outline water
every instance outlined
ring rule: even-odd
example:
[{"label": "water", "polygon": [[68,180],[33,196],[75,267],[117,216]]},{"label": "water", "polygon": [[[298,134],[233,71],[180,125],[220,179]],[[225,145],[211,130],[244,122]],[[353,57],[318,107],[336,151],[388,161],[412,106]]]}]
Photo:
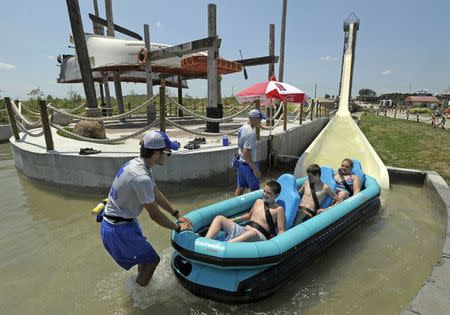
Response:
[{"label": "water", "polygon": [[[126,273],[114,263],[103,248],[99,236],[99,226],[88,212],[103,197],[66,192],[31,181],[16,171],[8,144],[0,144],[0,212],[2,219],[0,225],[0,303],[3,314],[215,314],[345,314],[395,314],[401,312],[415,295],[439,257],[445,233],[443,215],[433,209],[442,205],[434,203],[431,194],[421,187],[393,184],[391,192],[384,194],[384,207],[377,216],[368,220],[350,233],[303,273],[273,296],[256,304],[230,306],[194,297],[177,283],[169,264],[172,251],[170,244],[170,232],[151,222],[144,212],[140,218],[142,229],[163,259],[149,287],[138,291],[133,284],[136,274],[135,268]],[[172,193],[167,197],[180,209],[187,211],[231,196],[232,188],[216,192],[211,188],[191,188],[181,193]]]}]

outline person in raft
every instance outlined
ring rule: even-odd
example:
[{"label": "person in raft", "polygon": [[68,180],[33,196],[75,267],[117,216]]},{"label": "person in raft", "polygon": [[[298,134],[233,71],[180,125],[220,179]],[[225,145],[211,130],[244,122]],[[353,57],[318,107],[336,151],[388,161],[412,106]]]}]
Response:
[{"label": "person in raft", "polygon": [[[179,211],[174,208],[156,186],[154,177],[152,173],[152,168],[157,165],[164,165],[171,154],[171,150],[179,149],[179,144],[172,142],[164,132],[158,131],[151,131],[144,136],[140,144],[140,156],[128,162],[120,168],[116,175],[111,187],[101,223],[101,237],[105,248],[116,262],[126,270],[138,264],[138,274],[135,282],[142,287],[148,285],[160,260],[159,256],[143,234],[137,219],[143,208],[146,209],[151,219],[159,225],[166,228],[177,232],[191,228],[192,224],[190,220],[180,216]],[[172,221],[160,211],[161,207],[176,218],[178,223]]]},{"label": "person in raft", "polygon": [[[276,181],[268,181],[265,185],[263,191],[263,199],[256,200],[250,212],[232,219],[229,219],[221,215],[215,217],[205,237],[213,240],[220,231],[224,231],[226,235],[225,241],[236,242],[264,241],[276,235],[275,225],[277,226],[279,235],[285,231],[285,209],[274,201],[281,191],[281,185]],[[244,226],[237,224],[243,221],[250,221]]]},{"label": "person in raft", "polygon": [[316,164],[311,164],[306,170],[308,178],[303,184],[299,190],[299,193],[302,198],[300,203],[298,212],[294,222],[294,226],[301,223],[326,210],[326,209],[320,207],[320,205],[325,199],[328,196],[332,197],[335,204],[341,201],[331,187],[323,183],[320,177],[321,175],[321,171],[320,166]]},{"label": "person in raft", "polygon": [[341,166],[338,171],[334,176],[337,186],[337,194],[339,199],[342,200],[346,199],[360,192],[361,186],[361,182],[359,176],[352,174],[353,164],[352,159],[347,158],[342,161]]}]

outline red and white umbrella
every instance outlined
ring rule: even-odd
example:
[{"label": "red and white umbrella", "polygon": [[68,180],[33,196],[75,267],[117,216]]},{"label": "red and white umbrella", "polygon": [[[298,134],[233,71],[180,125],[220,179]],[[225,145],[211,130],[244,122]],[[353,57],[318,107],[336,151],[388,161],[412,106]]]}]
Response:
[{"label": "red and white umbrella", "polygon": [[306,99],[306,93],[293,86],[283,82],[276,81],[275,76],[272,76],[269,81],[257,83],[253,85],[242,91],[235,96],[240,104],[253,102],[259,100],[262,105],[269,105],[269,99],[273,98],[278,99],[285,102],[298,103],[303,103]]}]

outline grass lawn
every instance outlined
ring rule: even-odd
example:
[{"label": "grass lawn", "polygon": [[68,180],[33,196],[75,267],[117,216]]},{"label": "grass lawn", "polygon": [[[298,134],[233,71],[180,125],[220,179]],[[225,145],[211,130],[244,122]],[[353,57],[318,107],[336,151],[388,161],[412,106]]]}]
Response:
[{"label": "grass lawn", "polygon": [[361,116],[361,129],[385,164],[389,166],[427,170],[432,170],[438,172],[450,186],[450,131],[437,128],[433,129],[430,125],[415,122],[367,114]]}]

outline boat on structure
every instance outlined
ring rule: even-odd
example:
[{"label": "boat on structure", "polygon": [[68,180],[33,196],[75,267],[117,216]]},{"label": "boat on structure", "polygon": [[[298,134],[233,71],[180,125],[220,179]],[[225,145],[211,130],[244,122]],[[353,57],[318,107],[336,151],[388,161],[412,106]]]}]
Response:
[{"label": "boat on structure", "polygon": [[[85,38],[92,71],[145,71],[145,64],[147,63],[148,53],[144,41],[120,39],[101,35],[85,34]],[[152,72],[185,76],[207,75],[207,52],[198,52],[181,56],[175,56],[168,58],[155,60],[155,61],[150,60]],[[242,67],[240,63],[223,59],[218,59],[218,73],[221,74],[237,72],[241,71]],[[150,52],[157,51],[171,47],[170,45],[155,43],[150,43]]]},{"label": "boat on structure", "polygon": [[[58,83],[81,83],[82,79],[77,57],[73,55],[62,55],[58,57],[58,61],[60,64],[60,72],[59,77],[57,80]],[[130,70],[132,71],[120,71],[120,78],[122,82],[146,83],[146,73],[143,71]],[[103,74],[107,74],[108,81],[113,81],[113,73],[108,71],[92,71],[94,81],[99,82],[104,82]],[[171,87],[177,87],[179,78],[180,77],[174,75],[172,76],[164,76],[165,85]],[[153,85],[160,85],[160,73],[152,72]],[[187,80],[181,80],[182,88],[188,88]]]},{"label": "boat on structure", "polygon": [[[224,235],[219,234],[215,239],[208,239],[204,237],[213,219],[219,214],[228,217],[232,217],[248,212],[257,198],[262,198],[262,190],[256,191],[213,204],[188,213],[186,217],[192,220],[194,231],[172,232],[172,245],[175,249],[171,262],[172,269],[180,283],[193,294],[227,303],[246,303],[256,301],[274,293],[282,286],[309,266],[328,247],[364,219],[376,213],[380,206],[380,187],[374,178],[363,173],[359,161],[354,161],[354,173],[361,177],[363,184],[361,192],[300,224],[292,227],[300,201],[298,190],[307,178],[296,178],[290,174],[284,174],[278,180],[282,187],[281,192],[276,201],[285,208],[286,224],[286,231],[266,241],[254,242],[224,242]],[[322,180],[335,189],[334,171],[328,167],[322,167]],[[327,198],[321,206],[323,208],[331,205],[331,198]]]}]

